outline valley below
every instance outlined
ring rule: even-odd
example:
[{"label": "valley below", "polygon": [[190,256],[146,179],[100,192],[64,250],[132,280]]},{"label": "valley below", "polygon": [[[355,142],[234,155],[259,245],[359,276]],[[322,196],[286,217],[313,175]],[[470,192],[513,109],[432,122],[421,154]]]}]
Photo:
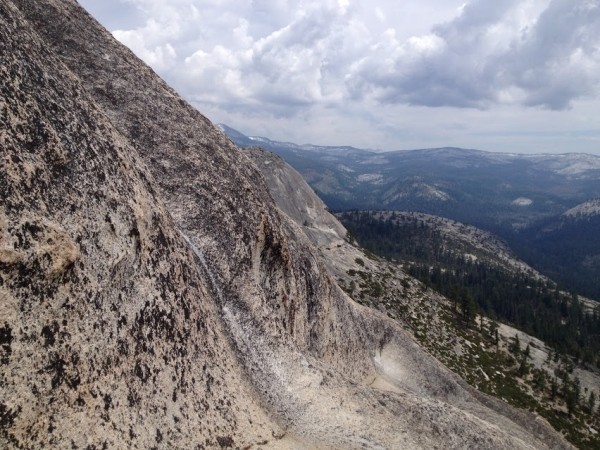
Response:
[{"label": "valley below", "polygon": [[600,299],[600,285],[596,282],[600,277],[600,244],[597,231],[600,224],[598,201],[600,197],[600,157],[586,154],[531,154],[494,153],[458,148],[444,148],[379,152],[349,147],[326,147],[274,141],[263,137],[248,137],[224,124],[220,126],[235,143],[243,147],[258,145],[281,156],[300,173],[331,211],[403,211],[424,213],[452,220],[487,231],[504,241],[516,255],[534,269],[551,278],[565,289],[593,299]]},{"label": "valley below", "polygon": [[[598,302],[583,298],[574,304],[571,294],[565,292],[555,293],[556,284],[517,258],[506,242],[488,232],[469,225],[423,213],[380,211],[337,213],[336,217],[348,228],[342,228],[308,185],[297,178],[298,174],[277,155],[253,147],[246,149],[263,173],[278,205],[297,223],[316,245],[339,285],[358,303],[380,311],[401,324],[425,349],[475,388],[519,408],[524,408],[539,414],[581,448],[599,447],[598,430],[600,423],[596,404],[600,391],[600,375],[597,344],[598,321],[591,325],[588,343],[582,346],[580,341],[569,349],[563,345],[581,334],[576,321],[564,327],[565,316],[557,312],[557,302],[546,311],[531,309],[549,302],[538,298],[549,293],[560,296],[562,308],[569,304],[581,314],[597,321]],[[398,378],[413,382],[419,375],[389,357],[395,350],[383,347],[375,356],[378,372],[371,385],[394,392],[399,389]],[[556,334],[544,341],[531,335],[540,333],[523,321],[515,325],[515,319],[493,310],[490,300],[497,299],[499,308],[507,307],[510,300],[523,319],[538,319]],[[450,286],[442,282],[443,274],[452,275]],[[481,284],[474,274],[484,272]],[[565,328],[571,328],[571,338],[565,335]],[[491,287],[494,292],[482,291],[483,286]],[[465,297],[471,298],[471,303],[465,303]],[[500,292],[506,286],[509,292]],[[583,347],[587,356],[582,358]],[[406,354],[399,359],[406,361]]]}]

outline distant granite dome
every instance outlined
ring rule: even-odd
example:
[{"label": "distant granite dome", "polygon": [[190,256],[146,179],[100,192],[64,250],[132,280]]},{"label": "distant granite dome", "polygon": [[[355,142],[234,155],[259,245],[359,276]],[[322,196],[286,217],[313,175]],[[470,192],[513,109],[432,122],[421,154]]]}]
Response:
[{"label": "distant granite dome", "polygon": [[580,204],[566,211],[563,215],[567,217],[578,218],[596,216],[600,214],[600,199],[594,199]]},{"label": "distant granite dome", "polygon": [[[340,448],[570,448],[542,419],[476,392],[432,358],[396,322],[351,301],[335,283],[317,250],[297,225],[278,209],[257,166],[221,133],[97,23],[73,0],[6,0],[0,3],[1,148],[0,179],[0,448],[98,449],[103,448]],[[389,368],[393,391],[371,387],[383,368]]]}]

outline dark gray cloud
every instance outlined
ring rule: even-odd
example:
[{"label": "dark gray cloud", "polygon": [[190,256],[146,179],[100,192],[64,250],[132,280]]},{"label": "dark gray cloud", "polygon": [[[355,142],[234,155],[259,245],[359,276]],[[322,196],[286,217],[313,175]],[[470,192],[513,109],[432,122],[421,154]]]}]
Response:
[{"label": "dark gray cloud", "polygon": [[553,109],[567,109],[576,98],[597,96],[600,83],[600,1],[585,1],[553,0],[548,7],[540,16],[537,22],[509,52],[497,61],[497,66],[506,66],[503,82],[513,84],[525,92],[523,103],[530,106],[541,106]]},{"label": "dark gray cloud", "polygon": [[487,108],[499,103],[511,103],[555,109],[567,109],[575,99],[597,96],[600,83],[600,1],[551,0],[538,16],[523,16],[523,1],[496,1],[475,0],[466,5],[459,16],[453,20],[434,27],[430,35],[405,42],[393,42],[397,49],[392,63],[382,63],[393,50],[383,47],[365,61],[350,83],[350,90],[355,97],[360,97],[371,90],[379,101],[386,103],[406,103],[416,105]]}]

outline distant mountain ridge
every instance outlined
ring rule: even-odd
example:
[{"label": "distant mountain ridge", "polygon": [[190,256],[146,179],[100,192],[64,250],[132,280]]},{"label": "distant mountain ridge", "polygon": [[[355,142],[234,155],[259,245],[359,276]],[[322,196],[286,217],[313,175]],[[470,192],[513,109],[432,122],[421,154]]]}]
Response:
[{"label": "distant mountain ridge", "polygon": [[481,150],[456,147],[447,147],[382,151],[378,151],[350,146],[326,146],[311,144],[300,144],[273,140],[262,136],[248,136],[225,124],[218,124],[219,128],[237,145],[242,147],[259,146],[277,153],[289,150],[293,151],[298,150],[309,151],[331,155],[342,153],[351,160],[358,159],[363,163],[367,163],[370,158],[376,158],[380,161],[392,161],[400,155],[407,159],[417,159],[423,156],[435,157],[451,166],[460,167],[479,167],[482,163],[491,162],[508,164],[514,161],[528,161],[540,164],[542,169],[565,175],[577,177],[587,177],[589,171],[600,170],[600,156],[584,153],[549,154],[544,153],[532,154],[525,154],[505,152],[490,152]]},{"label": "distant mountain ridge", "polygon": [[[536,269],[556,280],[566,288],[596,299],[600,298],[600,289],[593,280],[600,278],[600,245],[588,241],[595,225],[567,219],[577,216],[593,219],[589,214],[598,210],[597,200],[600,196],[600,156],[576,153],[562,154],[535,154],[495,153],[453,147],[387,152],[377,152],[350,147],[330,147],[277,142],[266,138],[251,138],[225,125],[220,126],[238,146],[260,146],[281,156],[300,173],[332,211],[363,210],[415,211],[452,219],[487,230],[505,239],[518,256]],[[559,230],[565,245],[557,245],[558,233],[548,231]]]},{"label": "distant mountain ridge", "polygon": [[332,210],[365,209],[414,210],[450,218],[491,230],[502,235],[513,230],[523,228],[542,218],[559,215],[581,203],[600,196],[600,157],[586,154],[546,154],[528,155],[509,153],[492,153],[476,150],[450,147],[442,148],[385,152],[377,152],[347,146],[333,147],[278,142],[262,137],[249,137],[225,125],[219,126],[239,147],[260,146],[281,156],[299,172]]}]

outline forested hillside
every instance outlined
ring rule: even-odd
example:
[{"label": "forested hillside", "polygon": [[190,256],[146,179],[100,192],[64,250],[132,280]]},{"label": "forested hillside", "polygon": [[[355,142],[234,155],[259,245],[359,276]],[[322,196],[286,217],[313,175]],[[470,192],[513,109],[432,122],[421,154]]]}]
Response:
[{"label": "forested hillside", "polygon": [[563,216],[543,220],[533,226],[523,230],[515,236],[515,244],[525,260],[535,262],[537,268],[554,280],[585,296],[600,300],[600,283],[598,277],[600,270],[600,215],[595,215],[580,217]]},{"label": "forested hillside", "polygon": [[381,256],[405,262],[409,273],[454,301],[456,309],[460,311],[466,324],[473,321],[478,311],[493,319],[509,323],[525,332],[541,339],[554,347],[557,352],[569,355],[587,365],[600,368],[600,318],[598,308],[592,310],[579,300],[577,295],[564,292],[556,283],[532,271],[510,268],[495,259],[476,242],[468,243],[448,239],[440,229],[440,221],[407,219],[405,215],[392,213],[385,215],[373,212],[348,212],[337,215],[360,245]]}]

